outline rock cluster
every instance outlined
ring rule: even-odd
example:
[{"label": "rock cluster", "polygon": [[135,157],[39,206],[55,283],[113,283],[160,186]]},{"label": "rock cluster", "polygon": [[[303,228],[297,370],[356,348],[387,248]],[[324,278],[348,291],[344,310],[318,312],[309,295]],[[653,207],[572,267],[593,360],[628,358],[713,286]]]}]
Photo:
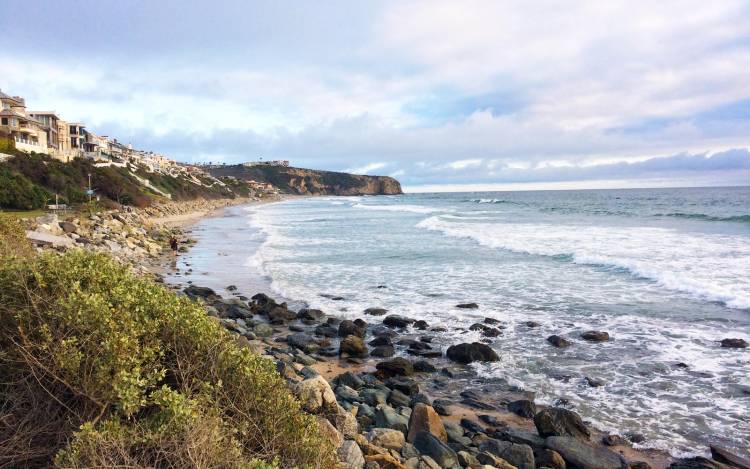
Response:
[{"label": "rock cluster", "polygon": [[[272,359],[305,411],[317,416],[321,430],[336,446],[341,468],[351,469],[376,468],[409,469],[468,468],[533,469],[543,467],[554,469],[577,468],[648,469],[650,465],[641,461],[630,461],[613,449],[630,443],[615,435],[593,439],[593,433],[576,412],[559,407],[538,408],[532,399],[521,399],[507,403],[508,411],[530,419],[537,431],[515,427],[497,414],[479,414],[477,420],[465,416],[458,424],[444,418],[457,403],[439,398],[434,401],[424,393],[423,384],[439,369],[424,358],[413,360],[400,356],[382,359],[376,363],[374,371],[345,371],[326,380],[319,372],[329,360],[340,359],[356,364],[379,347],[397,347],[408,355],[413,346],[411,339],[399,339],[396,331],[415,326],[409,318],[386,316],[380,325],[369,324],[362,320],[350,321],[327,317],[317,310],[303,309],[295,313],[284,303],[279,303],[265,294],[257,294],[248,301],[222,298],[210,289],[189,285],[183,293],[205,302],[207,311],[237,336],[238,343]],[[455,345],[450,353],[460,363],[470,363],[466,358],[486,360],[499,359],[491,348],[481,343]],[[488,403],[482,395],[472,390],[464,390],[460,404],[470,408],[498,411],[495,405]],[[453,373],[444,367],[442,374]]]},{"label": "rock cluster", "polygon": [[[107,253],[118,260],[133,267],[140,274],[148,271],[147,266],[156,263],[164,250],[168,248],[168,240],[174,234],[180,235],[179,230],[171,230],[154,223],[156,219],[195,212],[207,211],[233,204],[246,203],[248,199],[226,199],[208,200],[200,199],[190,202],[170,203],[139,209],[100,212],[87,215],[79,213],[68,217],[50,214],[39,217],[29,224],[27,234],[30,241],[41,249],[52,249],[63,251],[73,248],[83,248],[91,251]],[[183,244],[182,251],[187,249]]]}]

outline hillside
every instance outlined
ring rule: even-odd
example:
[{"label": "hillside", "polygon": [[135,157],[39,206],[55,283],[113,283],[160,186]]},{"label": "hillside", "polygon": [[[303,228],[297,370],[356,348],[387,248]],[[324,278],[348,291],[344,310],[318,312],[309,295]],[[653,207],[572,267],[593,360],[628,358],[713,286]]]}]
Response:
[{"label": "hillside", "polygon": [[209,172],[216,177],[225,177],[230,176],[242,180],[248,181],[252,180],[263,183],[269,183],[275,186],[285,193],[307,195],[375,195],[398,194],[402,193],[400,184],[396,179],[385,176],[371,176],[279,166],[261,165],[249,167],[241,165],[233,165],[210,169]]},{"label": "hillside", "polygon": [[175,201],[244,197],[251,195],[247,184],[232,180],[220,180],[207,175],[172,175],[147,171],[146,167],[129,164],[125,167],[111,166],[105,167],[95,166],[91,161],[78,158],[67,164],[44,155],[36,154],[29,155],[18,152],[16,156],[0,164],[0,209],[27,210],[40,208],[55,201],[55,193],[59,198],[59,203],[73,205],[86,202],[88,198],[86,192],[91,174],[91,185],[95,193],[105,205],[119,204],[144,207],[155,201],[169,198]]}]

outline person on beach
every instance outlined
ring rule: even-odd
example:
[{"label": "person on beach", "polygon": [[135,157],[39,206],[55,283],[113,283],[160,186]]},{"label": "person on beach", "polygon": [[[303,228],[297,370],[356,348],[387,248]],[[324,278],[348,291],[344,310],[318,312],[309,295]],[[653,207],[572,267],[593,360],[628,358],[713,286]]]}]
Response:
[{"label": "person on beach", "polygon": [[174,257],[175,256],[176,257],[178,250],[178,241],[176,237],[172,236],[169,241],[169,243]]}]

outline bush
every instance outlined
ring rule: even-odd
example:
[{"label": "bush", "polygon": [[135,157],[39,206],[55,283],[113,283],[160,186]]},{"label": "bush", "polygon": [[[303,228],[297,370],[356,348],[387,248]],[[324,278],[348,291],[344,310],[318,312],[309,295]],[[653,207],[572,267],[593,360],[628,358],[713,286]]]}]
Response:
[{"label": "bush", "polygon": [[33,183],[21,174],[14,174],[6,167],[0,166],[0,208],[20,210],[31,210],[43,207],[46,203],[50,195],[47,191]]},{"label": "bush", "polygon": [[154,282],[137,277],[105,255],[74,251],[61,255],[20,256],[14,246],[19,228],[5,224],[4,232],[13,239],[0,244],[0,259],[13,258],[14,262],[0,262],[0,387],[0,466],[33,466],[54,464],[63,467],[273,467],[275,458],[281,467],[333,467],[335,458],[332,446],[320,435],[314,417],[304,414],[270,361],[242,348],[199,304],[177,296]]}]

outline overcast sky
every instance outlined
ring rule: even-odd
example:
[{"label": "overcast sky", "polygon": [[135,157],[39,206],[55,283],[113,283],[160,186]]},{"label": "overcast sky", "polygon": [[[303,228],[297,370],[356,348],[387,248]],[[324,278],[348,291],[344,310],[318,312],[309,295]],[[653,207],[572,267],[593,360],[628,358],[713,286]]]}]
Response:
[{"label": "overcast sky", "polygon": [[57,110],[65,119],[85,122],[91,130],[182,161],[240,162],[257,159],[288,159],[296,166],[395,176],[410,189],[536,187],[620,187],[636,185],[731,185],[750,184],[750,2],[743,0],[478,1],[240,1],[117,1],[3,0],[0,4],[0,89],[26,98],[30,110]]}]

